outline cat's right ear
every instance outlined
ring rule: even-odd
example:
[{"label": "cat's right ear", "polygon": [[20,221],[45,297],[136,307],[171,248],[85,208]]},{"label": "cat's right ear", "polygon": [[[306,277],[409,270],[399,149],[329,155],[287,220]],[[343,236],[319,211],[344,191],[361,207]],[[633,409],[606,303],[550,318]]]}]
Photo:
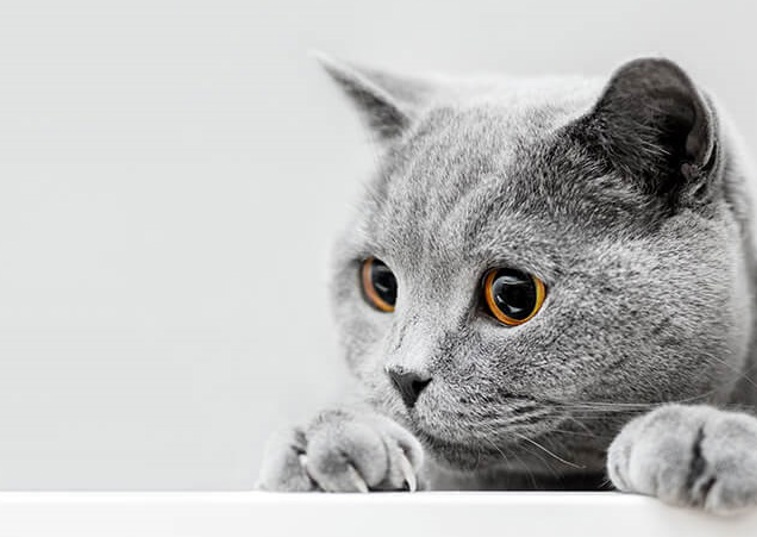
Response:
[{"label": "cat's right ear", "polygon": [[398,139],[413,123],[419,110],[432,90],[431,84],[421,80],[392,74],[381,71],[359,67],[339,61],[320,52],[313,52],[310,54],[317,59],[331,77],[351,100],[372,132],[376,134],[380,142],[388,142]]}]

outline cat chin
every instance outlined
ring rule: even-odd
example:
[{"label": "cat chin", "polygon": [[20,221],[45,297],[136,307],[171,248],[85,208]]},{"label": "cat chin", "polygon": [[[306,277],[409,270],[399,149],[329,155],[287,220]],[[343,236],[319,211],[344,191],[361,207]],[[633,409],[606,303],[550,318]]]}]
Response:
[{"label": "cat chin", "polygon": [[483,446],[473,441],[468,443],[446,440],[416,429],[415,433],[427,452],[433,459],[436,464],[445,470],[457,473],[468,473],[485,469],[506,469],[508,465],[502,451],[492,446]]},{"label": "cat chin", "polygon": [[519,442],[504,445],[473,438],[468,442],[456,440],[449,440],[415,429],[415,435],[420,440],[429,456],[437,466],[445,471],[460,475],[526,474],[530,476],[547,476],[595,473],[604,471],[604,449],[598,446],[591,448],[585,446],[582,450],[572,450],[564,459],[554,453],[542,451],[532,445]]},{"label": "cat chin", "polygon": [[[427,439],[420,439],[433,465],[437,470],[461,480],[473,480],[476,484],[475,489],[490,488],[483,483],[488,483],[496,489],[503,488],[519,489],[537,481],[546,489],[569,489],[573,486],[567,481],[577,476],[589,476],[596,475],[602,477],[596,482],[605,481],[604,457],[589,455],[581,461],[582,465],[560,465],[557,460],[546,464],[541,456],[535,458],[528,456],[528,450],[508,451],[506,459],[499,450],[472,448],[459,444],[430,443]],[[576,491],[582,488],[576,484]],[[524,477],[520,483],[518,476]],[[557,481],[549,485],[550,480]]]}]

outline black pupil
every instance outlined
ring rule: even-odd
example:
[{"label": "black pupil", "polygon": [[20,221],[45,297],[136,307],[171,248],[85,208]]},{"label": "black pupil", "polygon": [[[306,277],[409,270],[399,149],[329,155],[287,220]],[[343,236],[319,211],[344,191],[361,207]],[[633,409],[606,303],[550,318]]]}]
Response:
[{"label": "black pupil", "polygon": [[509,269],[503,269],[498,271],[493,280],[491,293],[495,303],[502,312],[509,317],[518,320],[526,319],[532,313],[536,303],[537,294],[535,283],[530,276],[520,271]]},{"label": "black pupil", "polygon": [[394,307],[396,301],[397,293],[397,283],[394,275],[390,269],[381,261],[375,260],[371,263],[371,281],[376,293],[381,300]]}]

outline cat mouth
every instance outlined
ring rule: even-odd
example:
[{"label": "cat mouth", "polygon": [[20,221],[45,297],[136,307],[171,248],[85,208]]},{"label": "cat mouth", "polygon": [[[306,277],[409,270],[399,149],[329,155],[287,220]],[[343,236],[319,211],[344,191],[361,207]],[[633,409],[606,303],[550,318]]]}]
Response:
[{"label": "cat mouth", "polygon": [[[457,452],[481,451],[478,446],[478,445],[473,442],[467,442],[456,440],[449,440],[420,430],[416,430],[416,434],[421,442],[433,451],[437,453],[442,452],[448,452],[451,450]],[[490,446],[488,450],[494,451],[494,449]]]},{"label": "cat mouth", "polygon": [[440,416],[411,416],[408,425],[421,442],[433,451],[473,452],[483,454],[494,454],[501,455],[501,449],[509,449],[521,447],[536,437],[547,433],[561,422],[563,417],[552,408],[542,404],[534,398],[518,396],[510,400],[523,404],[493,412],[485,419],[479,414],[475,422],[466,420],[462,422],[456,421],[451,426],[448,419],[443,419],[449,426],[440,428],[436,423]]},{"label": "cat mouth", "polygon": [[446,439],[425,431],[416,429],[415,434],[418,439],[430,453],[435,461],[442,466],[454,471],[469,471],[479,468],[497,465],[503,463],[503,454],[501,448],[493,444],[480,443],[472,439],[470,442]]},{"label": "cat mouth", "polygon": [[419,440],[428,448],[435,452],[442,452],[450,450],[461,451],[471,451],[474,447],[473,442],[466,442],[458,440],[453,440],[447,439],[418,428],[415,428],[415,433]]},{"label": "cat mouth", "polygon": [[417,438],[432,451],[447,451],[451,450],[458,452],[498,452],[499,448],[490,440],[486,440],[472,434],[466,437],[457,436],[456,438],[442,436],[436,431],[432,432],[416,424],[412,429]]}]

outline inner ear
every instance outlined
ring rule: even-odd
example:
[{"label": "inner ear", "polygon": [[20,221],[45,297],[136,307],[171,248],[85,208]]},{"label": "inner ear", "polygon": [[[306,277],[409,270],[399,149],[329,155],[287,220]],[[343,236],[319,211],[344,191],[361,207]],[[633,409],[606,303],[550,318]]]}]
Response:
[{"label": "inner ear", "polygon": [[[601,139],[614,157],[620,157],[620,165],[636,173],[643,171],[657,175],[658,186],[678,190],[683,186],[680,181],[698,181],[713,163],[715,148],[715,130],[714,119],[709,104],[680,66],[666,59],[639,59],[626,64],[615,72],[597,104],[593,113],[602,132]],[[673,183],[658,180],[661,173],[672,175]]]}]

